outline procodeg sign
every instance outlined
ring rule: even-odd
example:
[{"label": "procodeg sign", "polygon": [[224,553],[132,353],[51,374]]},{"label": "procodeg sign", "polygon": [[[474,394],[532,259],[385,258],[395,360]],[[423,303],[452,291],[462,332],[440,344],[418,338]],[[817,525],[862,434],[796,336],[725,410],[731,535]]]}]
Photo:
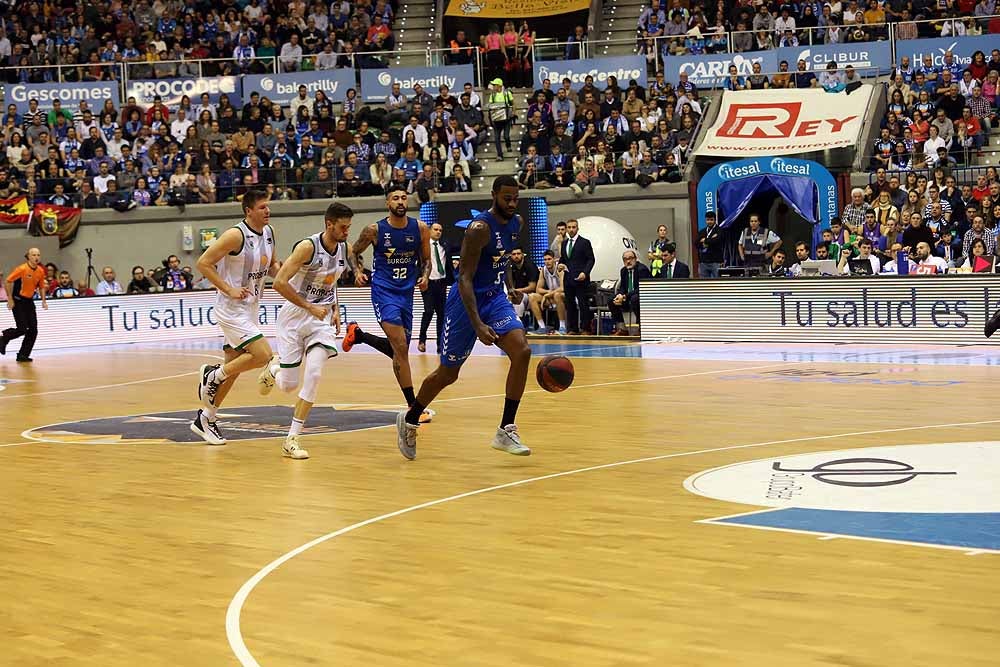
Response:
[{"label": "procodeg sign", "polygon": [[164,105],[174,109],[178,106],[183,96],[188,96],[193,105],[198,105],[201,94],[209,93],[211,103],[217,103],[221,95],[226,94],[234,104],[242,99],[242,90],[240,78],[236,76],[223,76],[212,78],[162,79],[152,80],[134,80],[129,83],[126,92],[126,98],[135,97],[138,104],[142,106],[152,105],[155,97],[160,96]]}]

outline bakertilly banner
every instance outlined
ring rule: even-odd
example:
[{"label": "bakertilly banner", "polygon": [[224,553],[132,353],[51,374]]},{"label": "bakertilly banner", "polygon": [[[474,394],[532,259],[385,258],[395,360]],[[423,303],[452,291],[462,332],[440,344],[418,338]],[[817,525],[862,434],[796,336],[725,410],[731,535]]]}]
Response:
[{"label": "bakertilly banner", "polygon": [[778,89],[724,92],[717,119],[696,151],[696,155],[735,157],[748,157],[801,154],[857,145],[863,128],[863,121],[874,89],[873,85],[865,84],[850,93],[829,93],[822,89]]},{"label": "bakertilly banner", "polygon": [[590,4],[589,0],[449,0],[445,15],[456,17],[501,19],[549,16],[589,9]]}]

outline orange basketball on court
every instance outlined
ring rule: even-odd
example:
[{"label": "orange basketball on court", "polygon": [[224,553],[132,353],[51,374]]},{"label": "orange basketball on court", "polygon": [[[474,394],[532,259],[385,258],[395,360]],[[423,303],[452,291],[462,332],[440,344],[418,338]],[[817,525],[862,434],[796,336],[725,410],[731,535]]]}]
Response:
[{"label": "orange basketball on court", "polygon": [[536,373],[537,382],[544,390],[555,393],[563,391],[571,385],[575,374],[573,365],[567,357],[556,355],[549,355],[540,360],[537,366]]}]

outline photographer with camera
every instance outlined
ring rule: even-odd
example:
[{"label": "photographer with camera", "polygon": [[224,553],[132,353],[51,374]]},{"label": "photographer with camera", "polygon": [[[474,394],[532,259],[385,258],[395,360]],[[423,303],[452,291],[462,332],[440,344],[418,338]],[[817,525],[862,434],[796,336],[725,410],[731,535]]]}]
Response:
[{"label": "photographer with camera", "polygon": [[179,257],[175,255],[171,255],[166,259],[162,263],[166,270],[160,277],[158,282],[163,292],[182,291],[192,291],[194,281],[192,275],[182,271]]}]

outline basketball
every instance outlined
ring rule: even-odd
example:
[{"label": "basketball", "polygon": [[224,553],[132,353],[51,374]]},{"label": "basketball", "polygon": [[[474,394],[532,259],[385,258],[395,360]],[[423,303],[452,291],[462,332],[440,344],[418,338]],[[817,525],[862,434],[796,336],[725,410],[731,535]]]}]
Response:
[{"label": "basketball", "polygon": [[574,377],[574,368],[570,360],[564,356],[552,355],[545,357],[539,361],[536,371],[536,379],[541,388],[552,393],[564,391],[572,384]]}]

